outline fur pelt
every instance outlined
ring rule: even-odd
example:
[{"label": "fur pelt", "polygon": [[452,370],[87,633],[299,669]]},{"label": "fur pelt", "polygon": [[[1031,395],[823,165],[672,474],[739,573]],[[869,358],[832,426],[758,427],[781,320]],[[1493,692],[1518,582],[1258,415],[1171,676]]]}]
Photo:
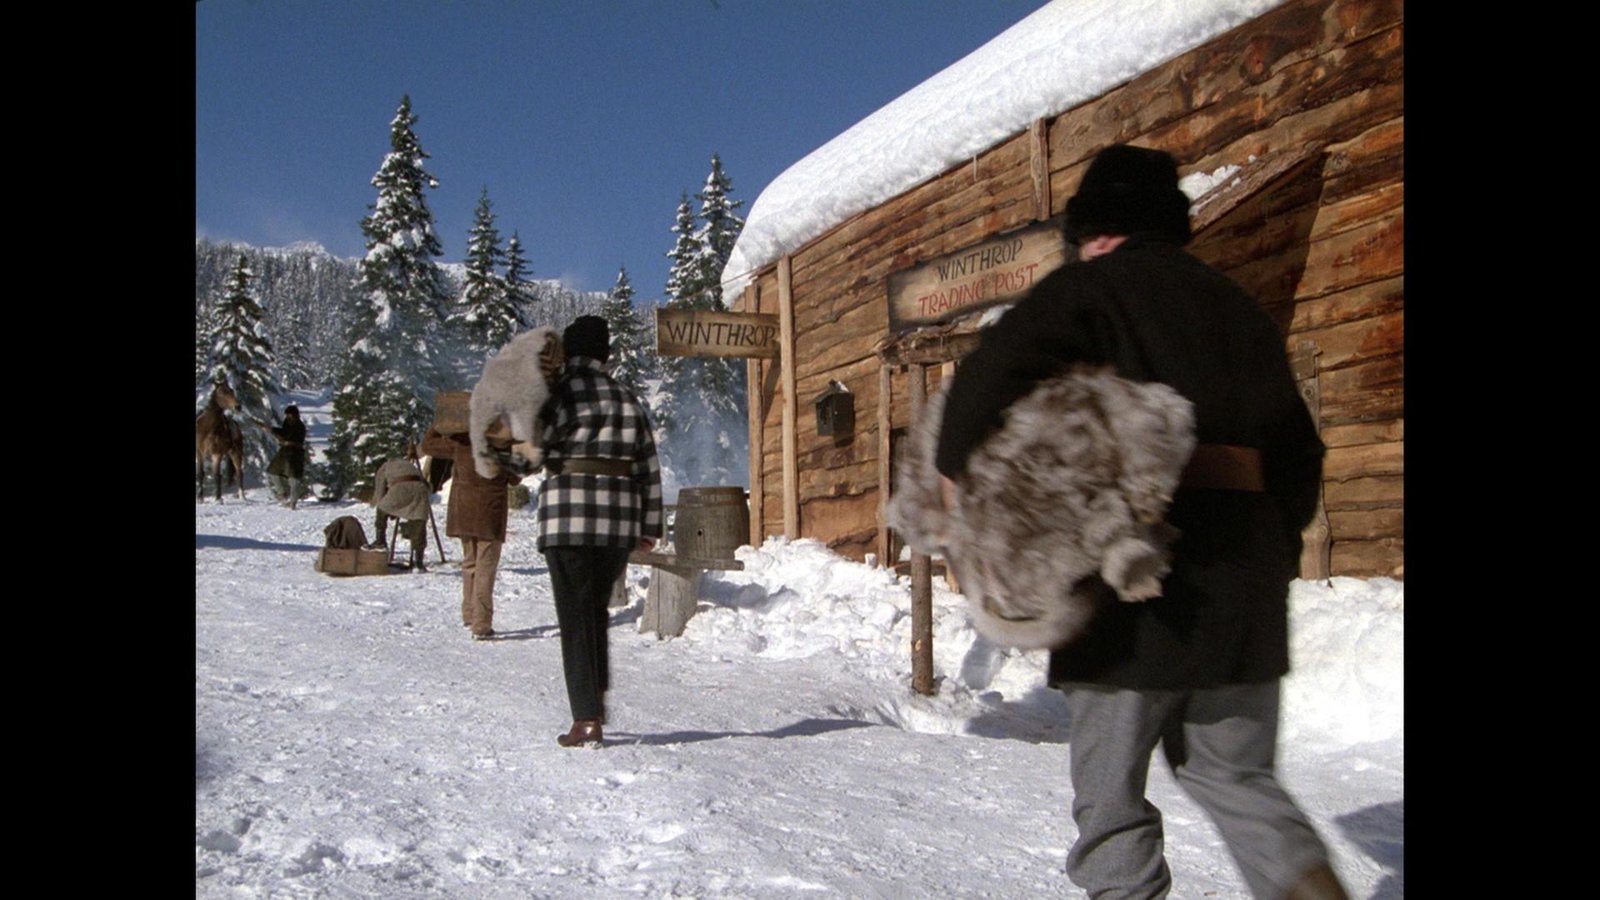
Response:
[{"label": "fur pelt", "polygon": [[1101,578],[1123,601],[1138,602],[1160,595],[1160,580],[1168,572],[1168,547],[1178,532],[1162,520],[1195,443],[1192,404],[1165,384],[1138,384],[1113,375],[1109,368],[1081,366],[1041,384],[1005,411],[1003,426],[975,448],[957,488],[954,509],[945,510],[934,460],[947,392],[941,390],[931,397],[913,431],[888,510],[889,523],[919,552],[944,554],[968,600],[977,629],[996,644],[1026,648],[1058,647],[1079,634],[1095,610],[1093,575]]},{"label": "fur pelt", "polygon": [[[561,341],[554,329],[543,327],[520,333],[486,361],[482,376],[472,390],[469,403],[469,432],[476,471],[484,478],[493,478],[500,474],[500,461],[523,462],[530,470],[542,462],[542,449],[538,447],[538,412],[550,395],[554,374],[561,361]],[[509,428],[517,451],[512,459],[490,447],[488,434],[503,416]]]}]

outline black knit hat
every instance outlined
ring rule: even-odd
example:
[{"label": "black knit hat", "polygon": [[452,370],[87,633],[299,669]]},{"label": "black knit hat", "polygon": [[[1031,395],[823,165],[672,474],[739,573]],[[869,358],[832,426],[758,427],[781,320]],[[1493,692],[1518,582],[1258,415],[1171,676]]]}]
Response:
[{"label": "black knit hat", "polygon": [[284,415],[293,415],[297,417],[299,416],[299,408],[295,405],[291,404],[284,408]]},{"label": "black knit hat", "polygon": [[1178,187],[1177,165],[1173,157],[1164,151],[1118,144],[1107,147],[1097,154],[1084,175],[1077,192],[1067,203],[1064,231],[1068,241],[1075,244],[1100,235],[1130,235],[1138,233],[1155,233],[1185,245],[1191,237],[1188,214],[1190,200]]},{"label": "black knit hat", "polygon": [[581,356],[588,357],[604,362],[608,360],[610,351],[609,328],[605,319],[595,315],[586,315],[580,317],[565,329],[562,338],[563,349],[567,357]]}]

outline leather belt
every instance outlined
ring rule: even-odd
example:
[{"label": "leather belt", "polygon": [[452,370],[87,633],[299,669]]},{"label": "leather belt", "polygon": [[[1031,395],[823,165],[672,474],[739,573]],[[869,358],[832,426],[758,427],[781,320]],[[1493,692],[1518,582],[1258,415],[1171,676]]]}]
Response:
[{"label": "leather belt", "polygon": [[1223,444],[1198,444],[1181,477],[1180,488],[1187,488],[1265,492],[1261,453],[1258,448]]},{"label": "leather belt", "polygon": [[416,475],[404,475],[391,479],[390,483],[395,484],[409,482],[422,482],[425,480],[421,477]]},{"label": "leather belt", "polygon": [[586,474],[625,477],[632,473],[633,463],[627,460],[596,458],[573,458],[559,461],[552,466],[556,474]]}]

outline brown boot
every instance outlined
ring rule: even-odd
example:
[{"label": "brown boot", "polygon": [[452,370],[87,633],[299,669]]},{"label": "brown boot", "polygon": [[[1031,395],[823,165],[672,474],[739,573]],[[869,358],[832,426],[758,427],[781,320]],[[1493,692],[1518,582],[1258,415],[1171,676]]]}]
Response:
[{"label": "brown boot", "polygon": [[1349,900],[1348,896],[1328,863],[1324,862],[1305,871],[1289,889],[1285,895],[1285,900]]},{"label": "brown boot", "polygon": [[575,747],[588,746],[597,748],[603,745],[602,727],[599,719],[576,719],[569,732],[556,738],[559,745],[563,747]]}]

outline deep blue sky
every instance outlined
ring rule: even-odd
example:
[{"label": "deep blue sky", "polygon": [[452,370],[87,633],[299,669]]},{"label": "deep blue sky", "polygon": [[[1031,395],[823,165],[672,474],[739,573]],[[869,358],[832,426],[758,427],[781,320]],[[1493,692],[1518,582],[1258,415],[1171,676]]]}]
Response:
[{"label": "deep blue sky", "polygon": [[201,0],[196,4],[195,235],[271,247],[310,239],[343,257],[364,253],[359,224],[377,194],[369,182],[388,149],[388,127],[403,94],[411,96],[418,137],[440,186],[427,194],[448,262],[461,261],[480,188],[487,187],[502,235],[519,232],[537,278],[559,277],[577,289],[607,289],[625,264],[641,300],[662,295],[679,193],[701,188],[713,152],[720,154],[745,213],[770,180],[810,151],[1039,8],[1046,0],[472,0]]}]

